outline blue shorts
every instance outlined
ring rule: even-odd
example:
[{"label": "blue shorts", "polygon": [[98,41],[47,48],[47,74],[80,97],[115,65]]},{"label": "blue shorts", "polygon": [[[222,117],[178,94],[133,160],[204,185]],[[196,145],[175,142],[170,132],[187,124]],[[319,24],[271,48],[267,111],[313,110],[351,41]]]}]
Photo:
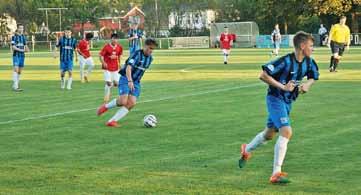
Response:
[{"label": "blue shorts", "polygon": [[279,41],[275,41],[274,44],[274,48],[276,49],[280,49],[281,42]]},{"label": "blue shorts", "polygon": [[23,68],[24,66],[25,56],[13,56],[13,65],[14,67],[18,67]]},{"label": "blue shorts", "polygon": [[271,95],[267,95],[266,100],[269,116],[268,115],[267,126],[269,128],[275,128],[279,129],[282,127],[286,126],[290,126],[290,120],[289,115],[292,107],[292,103],[287,103],[283,100],[277,97]]},{"label": "blue shorts", "polygon": [[73,61],[61,61],[60,64],[60,68],[62,72],[71,71],[72,71],[73,67]]},{"label": "blue shorts", "polygon": [[123,76],[121,76],[119,80],[119,85],[118,87],[119,95],[131,95],[136,97],[139,98],[141,92],[141,88],[140,83],[134,83],[134,86],[135,90],[133,91],[131,91],[128,85],[128,81],[127,77]]}]

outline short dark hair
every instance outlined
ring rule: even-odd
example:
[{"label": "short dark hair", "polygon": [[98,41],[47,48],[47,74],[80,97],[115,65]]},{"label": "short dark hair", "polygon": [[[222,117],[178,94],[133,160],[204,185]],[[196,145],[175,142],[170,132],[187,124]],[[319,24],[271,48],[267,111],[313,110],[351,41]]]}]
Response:
[{"label": "short dark hair", "polygon": [[148,46],[152,45],[157,47],[158,45],[155,39],[153,38],[147,38],[145,41],[145,45],[149,45]]},{"label": "short dark hair", "polygon": [[118,37],[120,36],[116,33],[112,33],[111,35],[111,39],[115,38],[116,39],[120,38]]},{"label": "short dark hair", "polygon": [[293,39],[293,43],[295,48],[298,49],[301,47],[301,43],[305,43],[306,41],[311,40],[314,42],[314,40],[313,36],[309,33],[307,33],[303,31],[298,31],[300,32],[297,32]]},{"label": "short dark hair", "polygon": [[93,33],[86,33],[86,34],[85,38],[89,40],[93,38],[94,37]]},{"label": "short dark hair", "polygon": [[19,23],[18,22],[17,27],[21,26],[25,26],[21,23]]},{"label": "short dark hair", "polygon": [[225,29],[229,27],[225,26],[224,26]]},{"label": "short dark hair", "polygon": [[66,31],[72,31],[72,28],[69,26],[68,26],[63,30]]}]

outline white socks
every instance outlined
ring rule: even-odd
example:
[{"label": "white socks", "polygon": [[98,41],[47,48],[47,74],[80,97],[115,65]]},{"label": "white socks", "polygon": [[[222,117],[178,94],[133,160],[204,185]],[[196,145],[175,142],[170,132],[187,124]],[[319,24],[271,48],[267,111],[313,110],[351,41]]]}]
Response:
[{"label": "white socks", "polygon": [[90,74],[92,71],[94,67],[94,64],[90,64],[89,66],[88,64],[88,69],[86,73],[85,72],[85,76],[91,75]]},{"label": "white socks", "polygon": [[64,89],[65,87],[65,82],[64,77],[61,77],[61,89]]},{"label": "white socks", "polygon": [[13,87],[14,89],[18,89],[19,88],[19,84],[20,76],[17,72],[13,72]]},{"label": "white socks", "polygon": [[225,54],[224,52],[224,62],[228,62],[228,54]]},{"label": "white socks", "polygon": [[114,121],[118,121],[124,117],[129,113],[129,111],[126,107],[122,106],[116,113],[108,122]]},{"label": "white socks", "polygon": [[248,144],[247,143],[246,150],[247,153],[252,151],[254,150],[260,145],[266,142],[265,135],[264,131],[261,132],[255,136],[253,140]]},{"label": "white socks", "polygon": [[106,84],[105,83],[105,87],[104,90],[105,88],[104,95],[106,98],[109,98],[111,89],[113,87],[111,86],[113,85],[109,86]]},{"label": "white socks", "polygon": [[273,170],[273,174],[280,172],[281,172],[281,167],[283,163],[286,153],[287,149],[287,145],[289,141],[290,140],[280,135],[275,145],[274,152],[274,161]]},{"label": "white socks", "polygon": [[70,90],[72,89],[72,78],[71,76],[68,80],[67,85],[67,89]]},{"label": "white socks", "polygon": [[117,101],[118,100],[114,99],[113,100],[106,104],[105,106],[108,110],[109,109],[113,108],[117,106]]},{"label": "white socks", "polygon": [[82,63],[78,64],[80,65],[80,81],[83,81],[84,77],[84,64]]}]

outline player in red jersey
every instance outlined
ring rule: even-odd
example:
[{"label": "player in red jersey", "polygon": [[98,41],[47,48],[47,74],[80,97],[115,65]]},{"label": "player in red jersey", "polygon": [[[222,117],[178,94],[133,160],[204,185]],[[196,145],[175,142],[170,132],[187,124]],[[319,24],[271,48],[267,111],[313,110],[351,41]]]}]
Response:
[{"label": "player in red jersey", "polygon": [[221,35],[220,37],[221,47],[224,57],[224,64],[228,64],[228,56],[229,56],[232,45],[233,45],[234,35],[230,34],[229,35],[229,31],[228,27],[224,27],[224,31]]},{"label": "player in red jersey", "polygon": [[104,70],[105,88],[104,102],[108,102],[110,98],[111,93],[110,93],[112,86],[117,87],[118,85],[119,80],[120,76],[118,72],[119,72],[119,66],[122,54],[123,54],[123,50],[122,46],[118,43],[119,36],[115,33],[114,32],[111,36],[111,42],[105,45],[101,51],[99,55],[100,55],[100,61],[102,64],[102,69]]},{"label": "player in red jersey", "polygon": [[[81,40],[78,45],[77,50],[77,51],[79,55],[80,75],[81,82],[88,82],[88,77],[94,67],[94,62],[91,56],[90,51],[90,45],[89,43],[93,37],[93,34],[91,33],[87,33],[85,39]],[[84,70],[86,64],[88,67],[86,72],[84,74]]]}]

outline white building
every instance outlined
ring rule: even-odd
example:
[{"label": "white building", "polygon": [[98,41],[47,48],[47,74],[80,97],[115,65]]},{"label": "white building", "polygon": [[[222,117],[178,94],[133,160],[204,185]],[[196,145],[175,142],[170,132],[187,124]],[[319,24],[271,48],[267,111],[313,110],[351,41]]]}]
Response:
[{"label": "white building", "polygon": [[211,10],[204,10],[206,11],[190,12],[186,12],[179,16],[177,12],[172,12],[169,16],[169,29],[173,28],[174,26],[178,25],[182,28],[187,29],[197,29],[199,30],[205,27],[206,28],[210,29],[210,24],[215,21],[215,15],[216,17],[215,11]]}]

